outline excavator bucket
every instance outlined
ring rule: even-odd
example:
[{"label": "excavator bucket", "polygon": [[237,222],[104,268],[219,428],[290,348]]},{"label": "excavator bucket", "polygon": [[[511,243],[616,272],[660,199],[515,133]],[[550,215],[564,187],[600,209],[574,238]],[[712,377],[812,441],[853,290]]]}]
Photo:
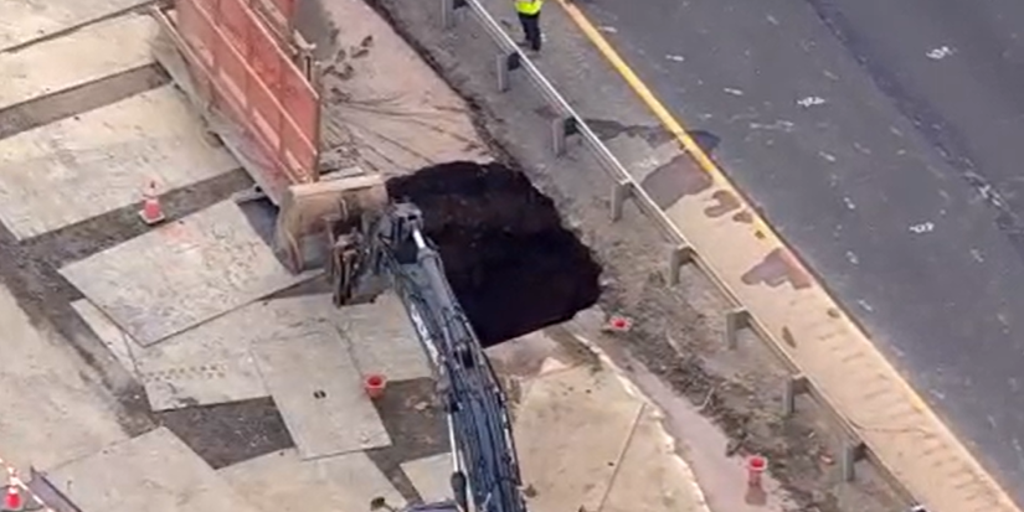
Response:
[{"label": "excavator bucket", "polygon": [[[322,236],[321,242],[314,245],[330,247],[328,252],[333,253],[338,237],[350,232],[357,233],[360,221],[366,216],[380,216],[389,202],[384,180],[380,175],[351,172],[336,179],[326,175],[318,182],[290,186],[283,195],[278,213],[275,240],[276,248],[294,273],[303,271],[307,261],[305,252],[306,240],[311,236]],[[350,251],[358,248],[353,244],[358,240],[348,240],[343,245]]]}]

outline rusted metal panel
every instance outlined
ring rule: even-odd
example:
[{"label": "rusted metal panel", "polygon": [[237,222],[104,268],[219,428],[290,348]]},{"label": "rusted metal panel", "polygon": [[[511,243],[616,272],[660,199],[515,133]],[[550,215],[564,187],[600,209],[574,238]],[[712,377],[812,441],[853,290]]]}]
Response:
[{"label": "rusted metal panel", "polygon": [[[188,60],[195,85],[209,105],[243,132],[247,154],[245,160],[256,164],[247,166],[257,182],[266,188],[269,196],[276,201],[284,188],[294,184],[315,182],[318,178],[318,167],[320,98],[308,75],[297,67],[266,19],[255,11],[251,0],[177,0],[174,5],[176,12],[170,27]],[[274,7],[289,19],[295,8],[294,0],[272,0]]]},{"label": "rusted metal panel", "polygon": [[250,5],[259,16],[263,22],[273,33],[283,47],[287,48],[289,54],[294,54],[296,50],[293,40],[296,33],[292,27],[296,9],[295,2],[286,0],[249,0]]}]

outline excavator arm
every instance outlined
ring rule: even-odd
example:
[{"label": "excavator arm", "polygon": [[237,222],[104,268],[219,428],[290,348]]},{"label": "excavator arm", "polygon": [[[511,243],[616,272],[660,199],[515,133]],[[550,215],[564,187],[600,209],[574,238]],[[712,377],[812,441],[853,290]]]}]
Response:
[{"label": "excavator arm", "polygon": [[358,226],[350,226],[346,232],[336,234],[330,271],[334,284],[334,302],[339,307],[352,302],[368,289],[372,295],[387,287],[392,288],[400,299],[434,370],[438,395],[446,412],[452,459],[451,483],[453,498],[447,502],[411,506],[406,512],[526,512],[518,463],[505,396],[493,369],[447,281],[440,255],[424,234],[421,210],[411,203],[388,204],[383,212],[363,216]]}]

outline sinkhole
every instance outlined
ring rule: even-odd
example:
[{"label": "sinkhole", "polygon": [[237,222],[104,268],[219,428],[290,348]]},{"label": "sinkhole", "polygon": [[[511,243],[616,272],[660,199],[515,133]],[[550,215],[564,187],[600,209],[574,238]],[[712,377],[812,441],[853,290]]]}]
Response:
[{"label": "sinkhole", "polygon": [[570,231],[565,228],[552,200],[537,190],[523,174],[497,163],[452,162],[424,168],[410,175],[390,179],[387,184],[388,193],[395,200],[412,201],[423,211],[426,235],[436,244],[443,261],[447,277],[458,300],[484,346],[490,346],[571,318],[579,311],[594,305],[600,294],[599,278],[601,269],[588,248]]}]

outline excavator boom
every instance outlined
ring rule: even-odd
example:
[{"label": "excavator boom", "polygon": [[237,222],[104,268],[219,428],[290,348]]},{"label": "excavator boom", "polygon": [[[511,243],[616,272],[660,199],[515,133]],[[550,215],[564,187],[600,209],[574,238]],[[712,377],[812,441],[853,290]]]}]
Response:
[{"label": "excavator boom", "polygon": [[407,512],[473,511],[480,512],[526,512],[519,470],[505,394],[481,345],[447,281],[440,255],[424,234],[421,210],[411,203],[391,203],[380,213],[364,214],[359,224],[336,236],[330,273],[334,280],[334,304],[344,306],[369,291],[372,296],[386,287],[393,289],[402,302],[417,335],[432,364],[435,375],[438,396],[446,411],[452,458],[451,482],[453,497],[449,502],[409,506]]}]

